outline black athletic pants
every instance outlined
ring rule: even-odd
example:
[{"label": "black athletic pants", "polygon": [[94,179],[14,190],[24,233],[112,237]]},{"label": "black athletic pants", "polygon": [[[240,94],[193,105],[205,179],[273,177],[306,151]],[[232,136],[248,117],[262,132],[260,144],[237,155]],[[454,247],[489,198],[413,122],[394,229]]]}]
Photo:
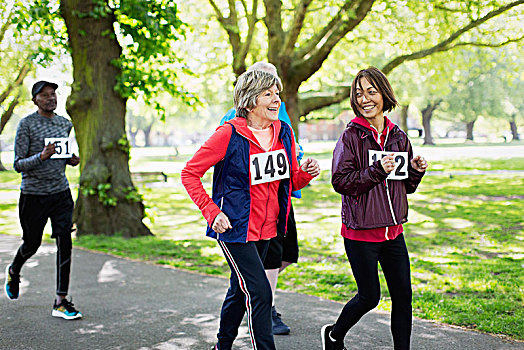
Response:
[{"label": "black athletic pants", "polygon": [[13,272],[19,274],[25,262],[36,253],[41,244],[44,228],[48,220],[51,219],[52,231],[52,238],[56,238],[56,244],[58,249],[56,262],[57,270],[57,287],[56,294],[64,296],[68,294],[71,261],[72,243],[71,237],[72,225],[72,217],[74,205],[70,190],[65,191],[49,195],[39,195],[21,194],[19,204],[19,215],[21,224],[23,231],[23,243],[19,248],[11,266]]},{"label": "black athletic pants", "polygon": [[219,345],[218,350],[230,350],[238,333],[238,329],[245,314],[247,313],[247,322],[250,339],[253,349],[262,350],[275,350],[271,319],[272,292],[262,264],[269,244],[268,239],[254,242],[240,243],[229,243],[218,241],[231,270],[230,285],[223,303],[220,318],[220,326],[218,335]]},{"label": "black athletic pants", "polygon": [[332,337],[337,340],[342,340],[351,327],[357,323],[363,315],[376,307],[380,300],[380,286],[378,272],[378,264],[379,262],[384,274],[392,301],[391,328],[395,350],[405,350],[410,348],[410,342],[412,323],[412,295],[409,258],[403,234],[394,239],[382,242],[367,242],[344,239],[346,251],[358,289],[357,295],[348,302],[344,307],[331,333]]}]

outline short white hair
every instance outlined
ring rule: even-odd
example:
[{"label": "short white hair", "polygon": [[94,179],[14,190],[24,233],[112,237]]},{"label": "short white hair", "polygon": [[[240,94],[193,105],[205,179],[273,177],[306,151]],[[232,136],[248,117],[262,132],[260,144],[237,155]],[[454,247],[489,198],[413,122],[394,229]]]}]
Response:
[{"label": "short white hair", "polygon": [[278,77],[278,74],[277,69],[273,64],[263,61],[258,61],[252,65],[247,69],[248,73],[250,71],[258,70],[267,72],[274,75]]},{"label": "short white hair", "polygon": [[236,116],[244,118],[247,118],[248,110],[256,107],[257,98],[265,91],[276,85],[280,92],[282,89],[282,85],[279,78],[273,74],[260,70],[252,70],[245,72],[238,77],[234,90],[234,103],[236,111]]}]

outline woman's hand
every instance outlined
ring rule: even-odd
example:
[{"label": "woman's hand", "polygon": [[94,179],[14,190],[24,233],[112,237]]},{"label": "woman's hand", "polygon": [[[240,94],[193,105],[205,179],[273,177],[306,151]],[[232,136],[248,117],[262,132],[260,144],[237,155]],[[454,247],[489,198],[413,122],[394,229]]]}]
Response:
[{"label": "woman's hand", "polygon": [[211,227],[214,231],[218,233],[222,233],[226,231],[227,229],[231,229],[232,227],[230,222],[227,216],[222,212],[220,212],[215,218]]},{"label": "woman's hand", "polygon": [[427,161],[422,156],[418,155],[411,160],[411,166],[416,170],[420,172],[424,172],[427,169],[428,165]]},{"label": "woman's hand", "polygon": [[381,160],[381,164],[385,172],[389,174],[390,173],[395,169],[396,165],[396,164],[393,153],[383,157]]},{"label": "woman's hand", "polygon": [[317,160],[316,160],[312,158],[308,158],[301,164],[301,169],[309,174],[313,177],[317,177],[320,173],[320,168]]}]

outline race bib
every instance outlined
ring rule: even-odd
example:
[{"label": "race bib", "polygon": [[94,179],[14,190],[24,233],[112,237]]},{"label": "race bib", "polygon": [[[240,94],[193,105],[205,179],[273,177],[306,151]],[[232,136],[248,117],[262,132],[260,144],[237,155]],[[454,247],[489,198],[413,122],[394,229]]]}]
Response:
[{"label": "race bib", "polygon": [[54,154],[49,158],[70,158],[72,157],[73,149],[72,151],[73,142],[72,138],[45,138],[44,141],[45,145],[49,144],[50,143],[54,143],[55,145],[55,154]]},{"label": "race bib", "polygon": [[255,185],[268,182],[284,179],[290,177],[290,172],[288,160],[285,152],[282,148],[281,150],[255,154],[250,155],[250,165],[251,185]]},{"label": "race bib", "polygon": [[388,175],[387,179],[392,180],[400,180],[408,178],[408,152],[393,152],[383,151],[369,150],[369,164],[370,166],[376,161],[381,159],[389,154],[393,153],[394,158],[396,163],[394,170]]}]

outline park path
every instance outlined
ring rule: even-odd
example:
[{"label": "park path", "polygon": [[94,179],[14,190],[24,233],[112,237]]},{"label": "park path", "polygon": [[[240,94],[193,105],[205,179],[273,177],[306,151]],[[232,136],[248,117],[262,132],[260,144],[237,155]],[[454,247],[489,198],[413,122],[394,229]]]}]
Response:
[{"label": "park path", "polygon": [[[2,292],[0,299],[0,350],[52,349],[83,350],[89,349],[170,350],[209,350],[214,343],[217,330],[220,306],[227,287],[227,279],[198,274],[146,263],[122,259],[109,255],[74,249],[73,256],[72,283],[70,291],[76,305],[84,315],[83,320],[69,321],[51,317],[51,309],[55,280],[55,247],[45,243],[33,258],[29,260],[22,272],[22,293],[18,301],[9,301]],[[278,350],[321,350],[319,331],[323,324],[334,321],[342,308],[342,304],[296,293],[277,292],[277,304],[285,322],[291,326],[293,332],[287,336],[275,336]],[[415,319],[413,331],[412,350],[497,350],[524,349],[524,343],[503,339],[498,337]],[[392,349],[389,327],[389,315],[381,312],[370,312],[350,332],[346,338],[347,349],[360,349],[373,350]],[[0,278],[4,281],[4,268],[11,260],[20,241],[18,236],[0,234]],[[244,323],[234,347],[235,350],[250,349]]]}]

